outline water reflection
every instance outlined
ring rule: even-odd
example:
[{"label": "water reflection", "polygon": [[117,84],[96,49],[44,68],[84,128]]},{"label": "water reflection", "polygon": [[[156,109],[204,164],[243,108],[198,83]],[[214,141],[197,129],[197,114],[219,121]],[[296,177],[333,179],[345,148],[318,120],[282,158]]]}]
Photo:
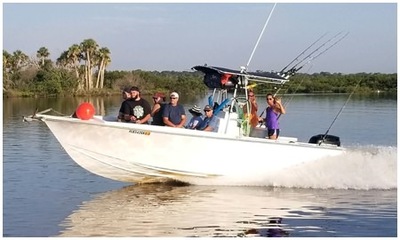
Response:
[{"label": "water reflection", "polygon": [[[79,209],[66,218],[62,225],[67,228],[59,235],[64,236],[182,236],[190,237],[199,236],[237,236],[249,234],[254,235],[260,224],[270,224],[274,230],[277,226],[272,226],[270,217],[281,214],[286,210],[277,208],[277,203],[282,206],[281,200],[275,196],[271,196],[261,188],[240,188],[193,186],[177,186],[173,184],[147,184],[125,187],[116,191],[107,192],[99,195],[92,200],[82,204]],[[286,200],[286,204],[297,205],[290,200]],[[249,203],[254,202],[248,206],[245,202]]]},{"label": "water reflection", "polygon": [[[82,203],[79,208],[64,220],[61,226],[66,229],[61,232],[60,236],[86,237],[90,236],[173,237],[223,237],[252,236],[325,236],[351,236],[351,230],[341,234],[340,226],[345,223],[350,211],[353,219],[359,213],[364,222],[390,212],[375,207],[371,217],[365,210],[376,204],[375,193],[371,192],[366,193],[363,202],[360,203],[359,193],[364,191],[288,189],[281,189],[261,187],[225,187],[203,186],[179,186],[160,184],[130,186],[98,195],[94,199]],[[395,200],[390,192],[385,192],[390,194],[390,206]],[[355,236],[368,236],[368,234],[357,232]],[[358,231],[364,231],[362,225]]]},{"label": "water reflection", "polygon": [[102,115],[111,114],[115,114],[116,109],[120,107],[121,97],[115,96],[110,97],[76,97],[54,98],[11,98],[3,99],[3,121],[9,121],[13,117],[27,116],[33,114],[36,109],[42,111],[46,109],[51,108],[57,111],[66,115],[71,115],[75,110],[80,103],[87,101],[91,102],[94,106],[96,110],[96,114]]}]

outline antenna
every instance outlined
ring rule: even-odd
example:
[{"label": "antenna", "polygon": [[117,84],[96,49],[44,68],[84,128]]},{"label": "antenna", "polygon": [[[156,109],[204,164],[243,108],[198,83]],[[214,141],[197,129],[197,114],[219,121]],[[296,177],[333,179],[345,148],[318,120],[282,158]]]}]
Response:
[{"label": "antenna", "polygon": [[262,30],[256,43],[254,48],[246,65],[245,70],[247,70],[250,63],[257,47],[267,25],[277,4],[278,3],[275,3],[266,21]]}]

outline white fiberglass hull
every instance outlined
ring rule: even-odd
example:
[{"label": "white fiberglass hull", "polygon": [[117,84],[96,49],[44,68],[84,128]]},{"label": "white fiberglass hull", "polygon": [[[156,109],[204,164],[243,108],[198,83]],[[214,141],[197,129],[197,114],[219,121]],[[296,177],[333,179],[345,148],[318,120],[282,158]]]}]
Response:
[{"label": "white fiberglass hull", "polygon": [[127,182],[153,182],[171,180],[183,181],[191,184],[212,185],[253,185],[248,180],[250,176],[271,176],[291,167],[308,162],[328,157],[340,155],[345,151],[341,148],[334,146],[319,146],[315,144],[301,143],[284,139],[277,141],[260,138],[231,136],[216,133],[156,126],[114,122],[101,120],[100,116],[86,121],[74,118],[40,115],[40,117],[47,125],[71,158],[84,168],[93,173],[110,179]]}]

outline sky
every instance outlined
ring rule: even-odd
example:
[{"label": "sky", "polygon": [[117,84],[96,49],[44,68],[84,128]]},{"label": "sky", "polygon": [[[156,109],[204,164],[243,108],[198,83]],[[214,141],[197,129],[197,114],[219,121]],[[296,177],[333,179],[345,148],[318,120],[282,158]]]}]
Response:
[{"label": "sky", "polygon": [[[50,53],[50,58],[54,61],[73,44],[79,44],[86,39],[93,39],[102,47],[107,47],[111,52],[111,61],[108,70],[188,71],[195,65],[210,65],[235,69],[248,65],[248,70],[279,71],[298,57],[294,64],[305,65],[301,72],[308,73],[320,72],[341,73],[347,74],[364,72],[369,73],[397,73],[397,2],[375,3],[325,3],[321,2],[301,3],[278,3],[271,14],[274,3],[268,2],[242,3],[238,2],[206,3],[144,3],[132,2],[110,3],[89,2],[85,3],[49,3],[9,2],[2,3],[3,19],[3,49],[10,53],[19,50],[34,58],[39,48],[46,47]],[[330,48],[328,47],[339,39],[334,37],[337,33],[350,33],[339,42]],[[307,57],[312,51],[319,48],[314,55]],[[321,56],[313,57],[328,48]],[[300,55],[306,49],[311,46],[308,51]],[[321,36],[325,36],[313,45]],[[265,30],[261,36],[265,24]]]}]

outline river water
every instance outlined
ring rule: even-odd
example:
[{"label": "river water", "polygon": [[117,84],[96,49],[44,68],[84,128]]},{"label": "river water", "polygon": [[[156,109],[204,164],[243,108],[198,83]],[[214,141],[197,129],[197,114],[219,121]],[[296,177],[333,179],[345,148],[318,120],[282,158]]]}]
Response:
[{"label": "river water", "polygon": [[[182,186],[169,184],[135,185],[113,181],[91,174],[74,163],[65,152],[45,125],[38,122],[22,122],[22,117],[32,114],[36,108],[40,110],[51,108],[70,115],[80,103],[88,100],[94,103],[97,113],[104,115],[117,115],[121,99],[117,97],[89,98],[36,99],[32,98],[4,99],[3,104],[3,237],[89,236],[172,237],[218,237],[269,236],[306,237],[397,237],[397,97],[376,94],[367,96],[353,96],[331,127],[330,134],[340,136],[342,145],[348,149],[346,156],[327,162],[318,162],[312,165],[298,168],[296,172],[275,180],[276,184],[283,187],[264,186],[254,187],[232,186]],[[287,104],[287,114],[281,117],[281,135],[297,137],[301,141],[307,141],[312,136],[326,131],[346,101],[348,95],[297,95],[284,97],[283,102]],[[193,104],[206,105],[206,98],[181,98],[186,110]],[[261,109],[265,106],[264,97],[260,96],[258,100]]]}]

